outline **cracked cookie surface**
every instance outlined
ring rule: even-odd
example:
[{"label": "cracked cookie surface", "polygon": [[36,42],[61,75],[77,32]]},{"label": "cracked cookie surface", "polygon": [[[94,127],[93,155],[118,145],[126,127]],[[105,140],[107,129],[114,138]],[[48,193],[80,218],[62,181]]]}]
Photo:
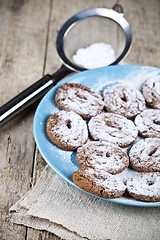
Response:
[{"label": "cracked cookie surface", "polygon": [[156,137],[160,138],[160,110],[154,109],[147,109],[143,111],[143,112],[136,116],[135,121],[134,121],[139,133],[139,135],[145,138],[148,137]]},{"label": "cracked cookie surface", "polygon": [[123,115],[124,116],[127,118],[132,119],[138,114],[146,108],[145,100],[142,94],[139,90],[134,88],[130,88],[128,85],[119,83],[121,84],[117,84],[110,86],[108,86],[103,92],[104,101],[105,105],[105,109],[109,112],[110,112]]},{"label": "cracked cookie surface", "polygon": [[92,142],[88,142],[81,147],[77,149],[77,152],[76,159],[78,163],[82,168],[89,167],[90,167],[97,170],[103,170],[107,172],[112,174],[116,174],[121,172],[128,167],[129,163],[129,159],[127,154],[117,145],[113,143],[108,142],[90,141]]},{"label": "cracked cookie surface", "polygon": [[91,119],[88,124],[89,130],[89,132],[91,136],[94,140],[107,141],[112,142],[117,144],[121,147],[126,147],[133,143],[136,139],[138,134],[138,132],[133,122],[125,117],[118,114],[110,113],[103,113],[91,118]]},{"label": "cracked cookie surface", "polygon": [[147,105],[156,109],[160,109],[160,75],[156,75],[158,76],[155,76],[149,79],[146,82],[143,86],[142,88],[142,92],[145,98]]},{"label": "cracked cookie surface", "polygon": [[127,190],[130,196],[131,196],[137,200],[148,202],[156,202],[160,201],[160,173],[158,172],[154,172],[146,173],[142,172],[136,174],[132,177],[130,177],[127,181]]},{"label": "cracked cookie surface", "polygon": [[130,163],[131,163],[132,168],[140,172],[160,172],[160,138],[145,138],[147,139],[142,139],[135,143],[131,148],[129,152]]},{"label": "cracked cookie surface", "polygon": [[82,168],[84,169],[80,169],[73,173],[73,181],[75,184],[76,185],[85,191],[105,198],[116,198],[121,197],[124,193],[126,189],[126,187],[124,183],[118,178],[114,175],[108,173],[104,171],[96,171],[95,169],[89,168]]},{"label": "cracked cookie surface", "polygon": [[86,123],[82,118],[82,117],[77,114],[73,112],[69,112],[62,110],[64,111],[59,111],[54,113],[48,118],[46,126],[47,134],[51,141],[59,147],[65,150],[74,150],[86,143],[88,139],[88,131]]},{"label": "cracked cookie surface", "polygon": [[55,100],[58,106],[62,109],[68,111],[73,111],[82,116],[83,119],[89,119],[94,116],[95,116],[100,113],[101,113],[104,107],[104,103],[102,99],[101,95],[95,92],[88,87],[81,84],[73,83],[65,83],[59,87],[56,93]]}]

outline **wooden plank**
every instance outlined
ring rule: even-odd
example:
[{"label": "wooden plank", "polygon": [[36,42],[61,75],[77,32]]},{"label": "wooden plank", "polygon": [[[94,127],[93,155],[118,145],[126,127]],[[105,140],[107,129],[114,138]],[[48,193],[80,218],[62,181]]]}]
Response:
[{"label": "wooden plank", "polygon": [[[0,104],[2,104],[20,92],[32,83],[42,76],[45,56],[47,31],[49,12],[50,1],[37,0],[35,1],[22,1],[18,0],[8,1],[2,0],[0,3],[0,81]],[[26,233],[26,228],[24,227],[15,225],[10,222],[9,207],[13,205],[16,201],[22,197],[30,187],[30,180],[32,172],[32,168],[35,144],[34,142],[32,126],[35,107],[31,110],[22,114],[1,129],[0,134],[0,154],[1,158],[0,171],[0,177],[1,181],[0,188],[0,239],[18,240],[25,239]]]},{"label": "wooden plank", "polygon": [[160,23],[160,1],[158,0],[137,0],[133,1],[129,0],[121,0],[120,2],[124,7],[124,13],[126,18],[127,18],[131,25],[133,33],[133,42],[131,50],[128,55],[124,62],[129,63],[127,64],[144,65],[151,66],[160,67],[160,33],[159,29]]}]

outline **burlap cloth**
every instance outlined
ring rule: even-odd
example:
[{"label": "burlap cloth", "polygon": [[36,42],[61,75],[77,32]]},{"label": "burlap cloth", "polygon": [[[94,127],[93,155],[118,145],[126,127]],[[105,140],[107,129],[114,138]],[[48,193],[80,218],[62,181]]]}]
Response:
[{"label": "burlap cloth", "polygon": [[46,166],[37,184],[21,199],[13,206],[11,208],[12,216],[11,220],[15,223],[41,230],[46,230],[55,234],[63,239],[72,240],[90,239],[95,240],[105,240],[109,239],[114,240],[129,240],[127,239],[134,240],[149,240],[153,239],[156,240],[160,239],[160,208],[158,207],[154,208],[126,206],[105,201],[89,195],[69,184],[59,177],[50,167]]}]

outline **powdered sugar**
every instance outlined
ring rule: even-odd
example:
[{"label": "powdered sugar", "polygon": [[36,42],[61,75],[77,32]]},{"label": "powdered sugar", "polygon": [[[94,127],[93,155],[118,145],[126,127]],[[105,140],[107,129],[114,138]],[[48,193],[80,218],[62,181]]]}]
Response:
[{"label": "powdered sugar", "polygon": [[126,187],[122,180],[116,178],[115,176],[110,174],[103,170],[100,171],[100,172],[96,170],[91,168],[88,168],[85,170],[87,174],[93,178],[93,180],[96,184],[96,185],[104,188],[104,190],[112,191],[116,191],[120,192],[121,191],[125,191]]},{"label": "powdered sugar", "polygon": [[122,171],[129,166],[129,159],[127,155],[122,149],[118,147],[118,145],[108,142],[90,141],[92,142],[87,143],[81,147],[77,149],[77,155],[76,157],[78,162],[81,167],[91,167],[95,169],[100,172],[103,170],[109,173],[114,174],[118,173]]},{"label": "powdered sugar", "polygon": [[118,76],[115,76],[113,73],[113,77],[111,74],[107,75],[108,74],[101,76],[98,77],[98,81],[93,84],[92,89],[95,91],[102,91],[102,89],[104,89],[108,86],[119,83],[121,83],[125,84],[131,88],[141,90],[144,83],[151,78],[157,77],[158,74],[160,74],[160,69],[154,68],[153,68],[151,72],[150,67],[145,67],[143,70],[142,68],[140,72],[135,70],[136,69],[130,70],[125,74],[122,71],[122,76],[119,72]]},{"label": "powdered sugar", "polygon": [[128,167],[129,168],[127,168],[123,171],[120,173],[115,175],[117,178],[122,180],[125,185],[127,184],[127,182],[128,178],[133,176],[137,173],[139,173],[133,169],[132,169]]},{"label": "powdered sugar", "polygon": [[122,82],[132,88],[137,88],[135,89],[141,90],[144,83],[149,79],[158,75],[159,73],[160,75],[160,69],[155,68],[155,69],[153,68],[151,72],[149,67],[145,67],[141,72],[137,72],[133,70],[133,72],[130,71],[129,73],[124,76],[121,76],[123,77],[119,79],[119,82],[123,81]]},{"label": "powdered sugar", "polygon": [[92,90],[91,89],[80,84],[73,83],[69,84],[65,83],[67,84],[64,84],[57,90],[55,98],[57,104],[63,109],[69,111],[73,111],[77,113],[83,117],[84,119],[88,119],[102,112],[104,105],[101,95],[96,93]]},{"label": "powdered sugar", "polygon": [[50,116],[47,122],[47,131],[48,135],[50,138],[56,145],[61,147],[62,149],[71,150],[75,149],[83,144],[87,141],[88,137],[88,132],[86,124],[84,120],[77,114],[73,112],[59,111]]},{"label": "powdered sugar", "polygon": [[105,107],[107,111],[115,113],[120,114],[130,119],[132,119],[139,113],[144,110],[146,106],[145,101],[145,100],[142,94],[138,89],[132,88],[125,84],[120,83],[120,84],[113,85],[109,87],[108,87],[103,91],[103,95],[104,99]]},{"label": "powdered sugar", "polygon": [[160,75],[156,75],[158,76],[154,76],[147,81],[144,85],[142,91],[148,105],[154,108],[160,109]]},{"label": "powdered sugar", "polygon": [[129,152],[130,161],[133,168],[137,170],[137,171],[144,172],[156,171],[160,172],[160,139],[158,138],[145,138],[147,139],[142,139],[133,145]]},{"label": "powdered sugar", "polygon": [[73,56],[73,60],[76,64],[85,68],[90,69],[106,66],[114,62],[116,58],[114,49],[112,47],[110,44],[103,43],[101,42],[97,42],[99,43],[94,43],[89,46],[85,48],[81,48],[77,50],[76,54]]},{"label": "powdered sugar", "polygon": [[148,199],[153,198],[153,200],[158,199],[160,199],[160,173],[154,173],[150,172],[152,173],[139,173],[135,175],[127,180],[127,188],[129,192],[131,195],[133,194],[135,198],[141,196],[144,200],[144,201]]},{"label": "powdered sugar", "polygon": [[160,137],[160,110],[154,109],[145,109],[141,114],[137,115],[135,119],[135,124],[138,130],[141,135],[141,136],[146,137]]},{"label": "powdered sugar", "polygon": [[96,140],[109,141],[117,144],[121,147],[125,147],[128,146],[136,140],[138,133],[136,128],[133,122],[120,115],[111,113],[102,113],[91,119],[88,124],[89,130],[90,133],[93,139]]}]

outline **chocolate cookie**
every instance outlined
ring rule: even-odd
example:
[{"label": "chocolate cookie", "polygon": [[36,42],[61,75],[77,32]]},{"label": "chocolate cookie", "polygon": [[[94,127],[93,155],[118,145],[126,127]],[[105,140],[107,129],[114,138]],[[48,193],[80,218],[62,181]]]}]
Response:
[{"label": "chocolate cookie", "polygon": [[147,105],[156,109],[160,109],[160,75],[156,75],[158,76],[155,76],[147,80],[145,84],[143,85],[142,92],[145,98]]},{"label": "chocolate cookie", "polygon": [[129,195],[138,200],[148,202],[159,202],[160,200],[160,173],[158,172],[143,173],[145,172],[136,174],[132,177],[127,180],[127,190],[129,194]]},{"label": "chocolate cookie", "polygon": [[104,107],[104,103],[102,100],[102,96],[96,93],[88,87],[85,86],[81,84],[73,83],[66,83],[61,86],[58,89],[56,93],[55,100],[58,106],[62,109],[69,111],[73,111],[82,116],[82,118],[86,119],[90,119],[92,116],[96,116],[97,114],[101,113]]},{"label": "chocolate cookie", "polygon": [[138,133],[134,124],[132,121],[120,115],[112,113],[103,113],[96,116],[91,119],[90,120],[88,124],[90,135],[94,140],[98,140],[116,143],[121,147],[126,147],[133,143],[137,137]]},{"label": "chocolate cookie", "polygon": [[144,97],[143,96],[139,90],[135,88],[131,88],[127,85],[120,83],[121,84],[116,84],[108,87],[104,90],[103,94],[105,106],[105,109],[109,112],[110,112],[122,115],[130,119],[132,119],[138,114],[145,109],[146,106]]},{"label": "chocolate cookie", "polygon": [[87,142],[88,138],[88,133],[87,126],[85,122],[82,118],[82,117],[75,113],[71,111],[72,112],[63,111],[59,111],[54,113],[48,118],[46,126],[47,134],[51,141],[59,147],[66,150],[74,150],[81,146],[83,144]]},{"label": "chocolate cookie", "polygon": [[138,142],[133,145],[129,152],[130,161],[132,168],[140,172],[160,172],[160,138],[148,138],[140,140]]},{"label": "chocolate cookie", "polygon": [[86,168],[84,169],[80,169],[73,173],[73,182],[80,188],[90,193],[106,198],[117,198],[123,195],[125,191],[126,187],[123,182],[114,175],[112,175],[102,170],[103,171],[96,171],[95,169],[91,168]]},{"label": "chocolate cookie", "polygon": [[160,138],[160,110],[152,109],[147,109],[143,111],[143,112],[136,116],[135,120],[135,124],[138,130],[140,136],[145,137],[143,138],[150,137],[156,137]]},{"label": "chocolate cookie", "polygon": [[129,159],[127,154],[119,147],[115,144],[114,143],[106,142],[93,141],[85,144],[81,147],[77,149],[77,153],[76,158],[78,163],[82,168],[89,167],[100,171],[103,170],[107,172],[112,174],[116,174],[121,172],[128,167],[129,163]]}]

